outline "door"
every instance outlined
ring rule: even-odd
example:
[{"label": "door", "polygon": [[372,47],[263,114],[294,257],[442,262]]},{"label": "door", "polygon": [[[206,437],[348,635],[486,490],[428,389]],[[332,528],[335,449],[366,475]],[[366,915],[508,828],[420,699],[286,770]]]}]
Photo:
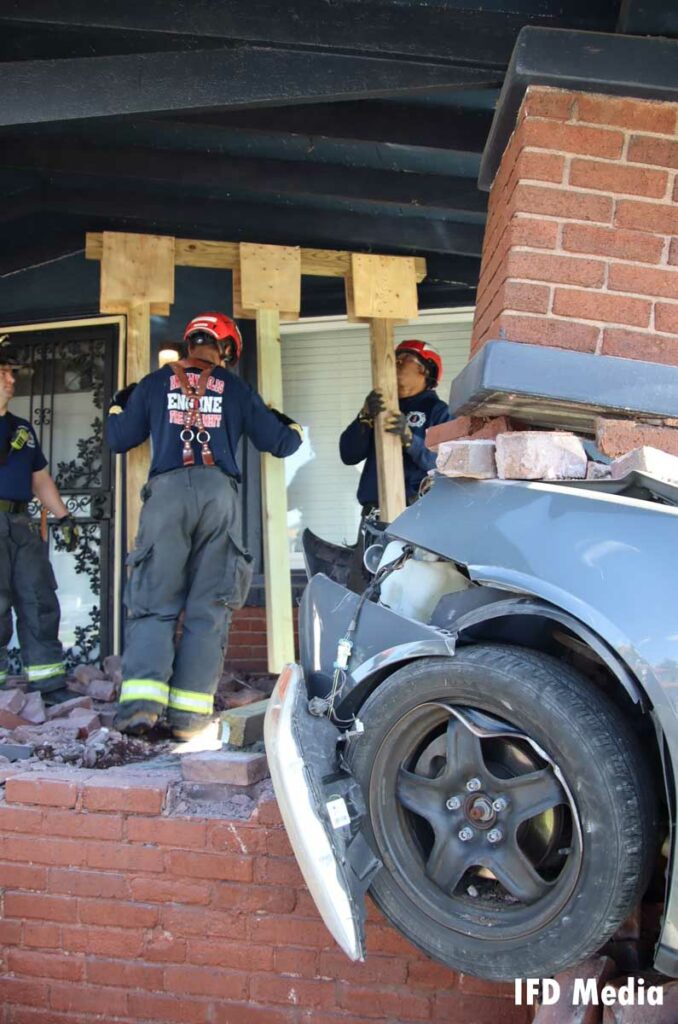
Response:
[{"label": "door", "polygon": [[[113,650],[114,510],[114,481],[112,456],[103,443],[103,420],[115,385],[119,328],[114,323],[91,326],[66,326],[17,332],[12,338],[22,358],[34,371],[29,375],[20,375],[10,409],[33,424],[52,475],[68,508],[80,527],[80,543],[73,553],[66,552],[53,522],[48,522],[48,542],[52,564],[56,575],[61,612],[60,635],[69,669],[78,664],[97,662]],[[15,636],[10,648],[13,672],[20,666]],[[30,513],[38,525],[42,513],[37,502],[31,504]]]}]

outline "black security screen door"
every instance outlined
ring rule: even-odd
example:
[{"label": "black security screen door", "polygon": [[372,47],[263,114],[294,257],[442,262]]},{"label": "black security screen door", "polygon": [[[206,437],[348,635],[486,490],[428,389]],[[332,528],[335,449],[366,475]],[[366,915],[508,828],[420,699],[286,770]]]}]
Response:
[{"label": "black security screen door", "polygon": [[[56,574],[61,612],[60,636],[70,668],[77,663],[98,661],[112,650],[113,634],[114,481],[112,456],[103,443],[103,420],[112,394],[117,362],[118,330],[116,324],[87,327],[68,327],[17,333],[13,338],[26,362],[33,368],[32,376],[19,376],[10,409],[33,424],[52,475],[70,512],[80,524],[81,540],[73,554],[65,551],[58,532],[49,524],[50,557]],[[36,501],[30,507],[37,526],[40,520],[40,509]]]}]

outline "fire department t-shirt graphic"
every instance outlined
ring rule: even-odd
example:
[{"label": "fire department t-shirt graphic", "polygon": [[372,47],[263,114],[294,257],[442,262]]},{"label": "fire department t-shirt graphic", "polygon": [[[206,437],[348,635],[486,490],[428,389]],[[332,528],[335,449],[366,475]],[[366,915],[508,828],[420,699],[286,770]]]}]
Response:
[{"label": "fire department t-shirt graphic", "polygon": [[[204,394],[199,401],[204,430],[210,433],[209,445],[216,467],[239,481],[240,475],[236,454],[240,438],[246,434],[259,451],[267,451],[281,458],[295,451],[301,442],[299,433],[285,425],[266,406],[259,395],[234,373],[221,367],[216,367],[209,374]],[[105,424],[106,438],[113,451],[124,452],[144,442],[150,435],[152,444],[151,477],[184,467],[182,435],[189,398],[183,394],[178,376],[169,364],[143,378],[131,394],[124,411],[108,417]],[[190,385],[198,386],[201,370],[188,364],[184,369]],[[203,466],[202,447],[196,435],[191,443],[196,466]]]},{"label": "fire department t-shirt graphic", "polygon": [[414,410],[407,413],[407,422],[410,428],[414,429],[419,427],[423,427],[426,423],[426,413],[421,411],[416,411]]},{"label": "fire department t-shirt graphic", "polygon": [[[205,393],[200,400],[200,410],[203,426],[207,431],[221,427],[223,419],[223,400],[225,381],[211,374],[207,381]],[[173,373],[170,379],[169,386],[170,390],[167,396],[167,403],[169,423],[183,428],[189,401],[188,397],[183,394],[178,376]],[[198,388],[200,375],[188,370],[186,374],[190,387]]]}]

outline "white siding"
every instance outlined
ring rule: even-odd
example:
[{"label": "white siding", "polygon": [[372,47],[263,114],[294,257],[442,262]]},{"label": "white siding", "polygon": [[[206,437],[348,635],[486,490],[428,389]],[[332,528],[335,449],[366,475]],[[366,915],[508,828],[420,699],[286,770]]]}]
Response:
[{"label": "white siding", "polygon": [[[306,440],[298,452],[286,461],[286,477],[288,485],[288,524],[293,566],[301,566],[299,536],[306,526],[325,539],[338,543],[354,543],[359,519],[359,508],[355,495],[362,466],[344,466],[339,458],[338,441],[341,431],[354,418],[371,386],[368,327],[361,325],[347,325],[343,317],[285,325],[282,332],[282,352],[284,411],[304,426]],[[450,383],[468,361],[473,309],[426,313],[416,322],[396,328],[396,343],[412,336],[427,341],[436,347],[443,359],[444,376],[437,390],[441,398],[447,400]]]}]

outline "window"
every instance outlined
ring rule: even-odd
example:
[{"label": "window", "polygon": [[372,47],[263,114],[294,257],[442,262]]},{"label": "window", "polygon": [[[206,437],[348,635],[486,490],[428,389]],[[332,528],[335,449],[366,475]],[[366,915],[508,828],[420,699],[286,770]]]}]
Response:
[{"label": "window", "polygon": [[[304,426],[305,440],[299,450],[285,461],[288,504],[288,528],[292,569],[302,567],[300,536],[306,526],[324,539],[337,543],[353,543],[357,535],[359,512],[356,493],[362,466],[344,466],[339,458],[338,439],[342,430],[356,415],[371,387],[369,332],[367,325],[348,324],[344,318],[323,318],[285,325],[282,329],[282,354],[284,410]],[[472,308],[424,313],[418,320],[395,329],[395,343],[414,337],[430,342],[437,348],[443,358],[444,376],[437,390],[442,399],[447,399],[451,382],[468,361],[473,313]]]}]

